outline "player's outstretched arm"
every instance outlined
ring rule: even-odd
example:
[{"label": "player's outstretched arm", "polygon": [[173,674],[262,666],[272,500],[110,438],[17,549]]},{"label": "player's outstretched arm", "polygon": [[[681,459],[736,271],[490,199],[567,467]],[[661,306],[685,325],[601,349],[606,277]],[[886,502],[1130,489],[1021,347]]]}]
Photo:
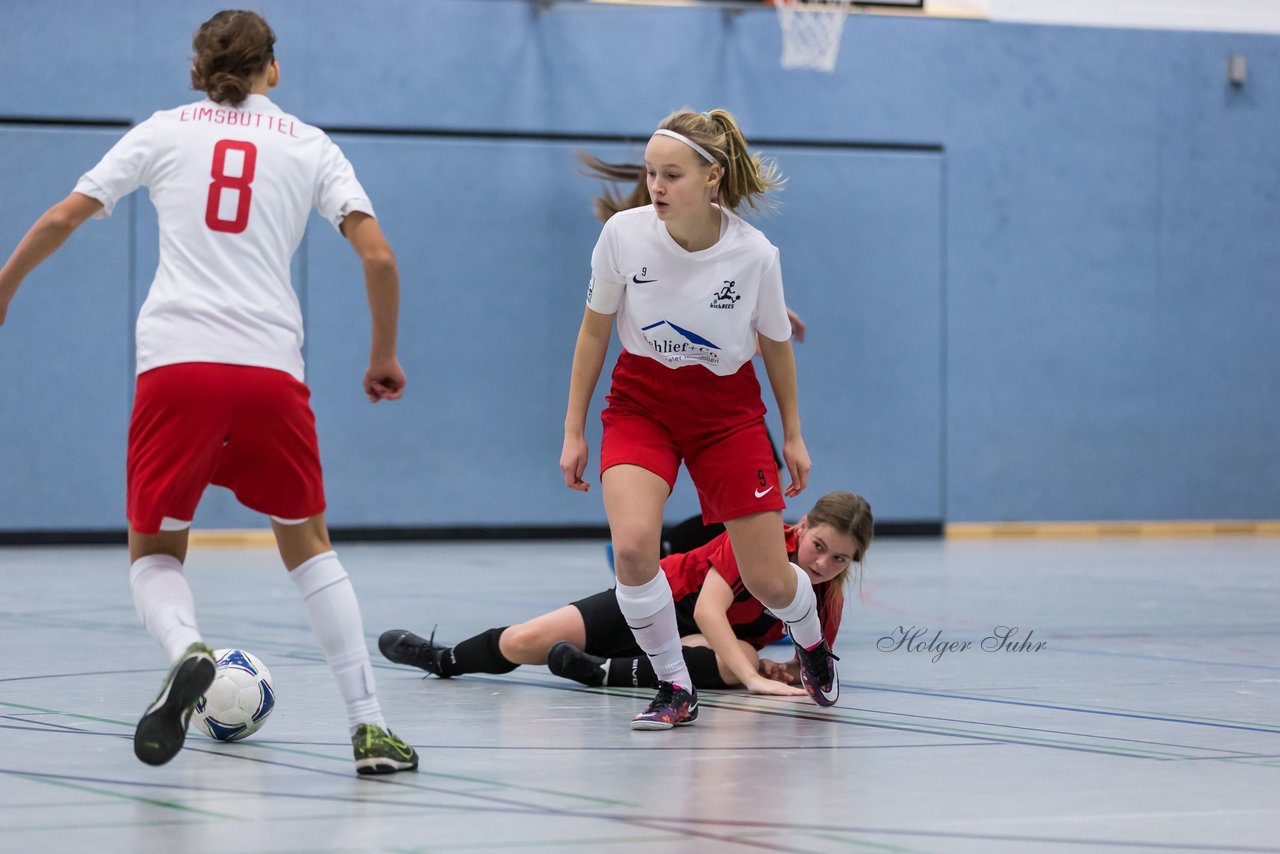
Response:
[{"label": "player's outstretched arm", "polygon": [[372,322],[370,363],[363,382],[365,392],[371,402],[400,399],[408,380],[397,358],[397,340],[399,293],[398,268],[394,254],[376,219],[358,210],[348,215],[342,222],[342,232],[362,262]]},{"label": "player's outstretched arm", "polygon": [[759,672],[757,665],[745,655],[729,621],[727,611],[734,603],[734,592],[715,569],[710,568],[698,596],[694,610],[694,619],[699,629],[720,660],[726,664],[746,689],[753,693],[792,696],[805,694],[802,689],[768,677]]},{"label": "player's outstretched arm", "polygon": [[73,192],[42,215],[22,239],[0,272],[0,326],[4,323],[9,304],[25,277],[37,266],[54,253],[81,224],[103,208],[100,202],[85,195]]},{"label": "player's outstretched arm", "polygon": [[763,335],[757,335],[761,353],[775,398],[784,433],[783,458],[789,472],[791,482],[785,491],[786,496],[795,497],[806,487],[811,463],[802,435],[798,410],[796,372],[794,355],[790,341],[775,341]]},{"label": "player's outstretched arm", "polygon": [[586,308],[575,347],[560,466],[567,487],[586,492],[590,485],[582,479],[588,459],[588,450],[585,438],[585,426],[589,405],[601,372],[612,333],[613,315],[602,314]]}]

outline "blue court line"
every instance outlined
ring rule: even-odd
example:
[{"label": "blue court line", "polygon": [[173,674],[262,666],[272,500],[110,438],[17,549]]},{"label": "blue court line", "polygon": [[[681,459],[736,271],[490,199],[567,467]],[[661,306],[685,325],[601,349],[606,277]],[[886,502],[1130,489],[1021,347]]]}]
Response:
[{"label": "blue court line", "polygon": [[[246,796],[258,801],[276,798],[350,803],[420,809],[425,808],[474,812],[495,812],[608,821],[634,827],[660,830],[686,837],[792,854],[807,854],[807,849],[785,846],[690,828],[656,826],[650,817],[528,805],[510,799],[415,784],[409,779],[376,779],[360,778],[363,783],[389,785],[458,798],[490,802],[491,806],[455,806],[439,804],[416,804],[402,800],[272,791],[251,791],[240,789],[223,789],[169,782],[157,783],[28,771],[0,767],[0,773],[52,784],[73,783],[125,787],[163,788],[168,791],[186,790],[204,794],[214,793]],[[234,757],[280,767],[291,768],[351,780],[351,774],[250,757]],[[186,809],[184,805],[148,800],[152,805],[163,808]]]},{"label": "blue court line", "polygon": [[[518,814],[537,815],[544,813],[544,808],[519,804],[505,805],[500,809],[491,805],[416,804],[405,801],[346,795],[222,788],[180,783],[172,781],[155,782],[61,774],[0,767],[0,773],[40,782],[114,786],[122,788],[181,790],[207,795],[229,795],[246,797],[256,801],[279,799],[441,809],[463,812],[506,812]],[[346,781],[351,780],[354,772],[340,772],[259,757],[233,756],[188,747],[183,750],[289,769],[336,778]],[[484,800],[501,801],[491,796],[483,796],[427,785],[412,785],[405,781],[376,777],[358,777],[359,783],[366,785],[389,785],[437,795]],[[564,810],[566,815],[578,815],[578,811]]]},{"label": "blue court line", "polygon": [[[0,684],[54,679],[142,674],[147,675],[163,676],[165,668],[160,666],[112,670],[100,670],[73,672],[43,673],[11,677],[0,677]],[[278,659],[294,659],[293,664],[300,666],[314,664],[325,665],[325,660],[319,652],[309,652],[303,653],[277,653]],[[272,668],[284,668],[291,665],[273,663]],[[255,648],[250,644],[243,644],[240,648],[250,649]],[[402,670],[402,667],[388,664],[387,666]],[[383,666],[376,662],[373,662],[374,666]]]},{"label": "blue court line", "polygon": [[[421,776],[462,781],[483,785],[523,791],[575,801],[586,801],[623,807],[629,802],[554,789],[508,783],[499,780],[423,771]],[[332,761],[332,756],[315,753],[313,749],[321,747],[335,747],[347,749],[348,742],[301,742],[271,741],[256,739],[243,748],[305,755]],[[246,753],[229,753],[217,748],[214,742],[201,743],[188,741],[184,744],[183,751],[288,768],[298,768],[329,774],[337,773],[285,763]],[[53,730],[32,726],[0,725],[0,731],[29,731],[117,739],[132,738],[126,734],[72,728]],[[118,723],[94,718],[105,723]],[[312,748],[312,750],[301,750],[297,747]],[[350,775],[339,774],[346,780]]]},{"label": "blue court line", "polygon": [[[1024,701],[898,688],[891,688],[855,683],[845,686],[883,692],[990,703],[1161,722],[1178,723],[1273,734],[1280,733],[1280,728],[1232,723],[1201,721],[1142,713],[1110,711]],[[1026,744],[1013,739],[1002,738],[997,734],[940,732],[912,725],[836,718],[827,714],[727,706],[708,696],[704,698],[708,706],[797,719],[812,719],[844,724],[866,726],[940,737],[966,739],[981,743]],[[1110,737],[1088,735],[986,722],[925,716],[858,708],[863,713],[937,720],[964,725],[1016,729],[1088,739],[1093,738],[1115,740]],[[513,682],[538,687],[582,693],[596,693],[576,685],[561,685],[509,676],[498,678],[481,674],[469,674],[471,679],[509,684]],[[11,678],[0,682],[94,675],[113,675],[121,673],[152,672],[148,669],[55,674]],[[1078,745],[1072,746],[1034,743],[1030,746],[1050,747],[1113,755],[1133,756],[1132,752],[1108,750],[1101,746],[1091,748]],[[1120,739],[1136,743],[1159,744],[1186,750],[1210,751],[1215,749],[1188,745],[1178,745],[1134,739]],[[405,669],[388,663],[379,667],[400,670]],[[1176,757],[1134,757],[1171,759]],[[1236,758],[1224,756],[1215,758]]]},{"label": "blue court line", "polygon": [[1103,628],[1059,628],[1051,630],[1051,635],[1046,635],[1046,639],[1070,641],[1075,640],[1149,639],[1158,640],[1178,639],[1219,640],[1236,638],[1273,637],[1280,632],[1280,623],[1270,622],[1261,622],[1252,624],[1203,624],[1197,625],[1171,624],[1158,631],[1153,629],[1141,630],[1111,630]]},{"label": "blue court line", "polygon": [[[858,683],[844,683],[842,687],[896,693],[1046,709],[1055,711],[1078,712],[1108,717],[1123,717],[1160,722],[1182,723],[1280,735],[1280,727],[1199,721],[1192,719],[1156,716],[1151,714],[1091,709],[1015,700],[989,698],[902,688],[884,687]],[[1003,739],[996,735],[980,735],[939,732],[908,725],[875,724],[860,720],[850,720],[823,713],[806,710],[787,711],[719,702],[716,696],[708,692],[699,698],[707,707],[801,719],[817,720],[848,725],[869,726],[944,737],[973,739],[1009,744],[1027,744],[1022,742]],[[500,677],[482,674],[467,674],[465,678],[502,684],[515,683],[573,693],[596,694],[605,688],[589,688],[575,683],[563,685],[505,675]],[[1096,749],[1062,747],[1061,749],[1077,749],[1114,755],[1133,756],[1130,752]],[[617,686],[606,689],[619,694],[635,690],[628,687]],[[906,715],[902,713],[858,709],[867,713],[891,715]],[[1191,750],[1210,750],[1214,749],[1183,745],[1169,745]],[[971,723],[980,726],[1007,727],[999,723]],[[836,707],[836,714],[851,707],[841,705]],[[1028,746],[1057,747],[1061,746],[1032,743]],[[644,693],[628,694],[640,699],[647,697]],[[1105,738],[1086,735],[1081,738]],[[738,698],[724,698],[732,702]]]},{"label": "blue court line", "polygon": [[1187,744],[1129,737],[1101,735],[1055,729],[936,716],[858,707],[841,707],[848,710],[880,715],[983,727],[992,727],[1004,730],[1014,730],[1072,737],[1076,739],[1119,742],[1217,754],[1208,756],[1182,756],[1177,759],[1243,759],[1266,758],[1266,754],[1216,747],[1204,747]]},{"label": "blue court line", "polygon": [[[189,814],[197,816],[205,820],[214,819],[231,820],[239,817],[233,813],[219,813],[185,804],[172,800],[164,800],[121,793],[121,792],[69,780],[45,777],[36,781],[46,785],[57,786],[74,790],[81,794],[87,793],[107,799],[125,800],[179,812],[185,816]],[[5,834],[10,835],[24,831],[42,832],[50,828],[46,826],[24,827],[7,826]],[[95,822],[86,826],[102,828],[105,822]],[[146,826],[136,823],[130,823],[133,827]],[[64,825],[58,822],[55,826],[61,829]]]},{"label": "blue court line", "polygon": [[49,679],[70,678],[93,676],[111,676],[127,674],[159,674],[164,671],[158,668],[141,668],[114,670],[100,670],[80,672],[46,673],[26,676],[8,677],[0,678],[0,684]]},{"label": "blue court line", "polygon": [[[425,791],[457,798],[476,800],[501,805],[501,811],[545,816],[598,818],[626,825],[650,829],[646,818],[613,814],[596,815],[583,809],[569,809],[522,803],[517,800],[420,784],[410,775],[399,775],[396,779],[376,778],[366,782],[406,787],[415,791]],[[217,789],[206,787],[107,779],[0,768],[0,772],[53,784],[78,783],[187,789],[204,793],[215,792],[240,795],[247,794],[244,790]],[[184,751],[304,771],[350,780],[351,774],[317,768],[250,755],[232,755],[216,749],[203,749],[195,745],[186,745]],[[788,847],[688,829],[670,831],[688,837],[735,844],[758,849],[804,854],[806,849]],[[278,796],[371,803],[376,801],[364,798],[317,796],[275,792],[267,793],[259,792],[258,797]],[[561,797],[581,797],[576,795],[507,784],[499,780],[471,780],[500,787],[533,791],[539,794]],[[434,808],[494,812],[494,807],[468,807],[439,805]],[[185,805],[147,800],[154,806],[176,809],[188,809]],[[402,801],[387,802],[401,808],[408,806]],[[589,799],[615,804],[620,802],[603,799]],[[317,756],[323,760],[333,757]]]},{"label": "blue court line", "polygon": [[1219,661],[1213,661],[1157,655],[1076,649],[1059,647],[1049,647],[1039,653],[1050,652],[1078,655],[1122,658],[1217,667],[1263,670],[1273,672],[1280,672],[1280,666]]},{"label": "blue court line", "polygon": [[19,726],[0,724],[0,730],[31,731],[44,733],[83,734],[88,733],[88,731],[64,724],[47,721],[33,720],[29,717],[5,714],[0,716],[0,721],[13,721],[23,725]]},{"label": "blue court line", "polygon": [[[648,746],[621,745],[580,747],[572,746],[466,744],[436,744],[414,741],[414,746],[421,751],[463,751],[527,753],[539,751],[569,753],[606,751],[610,753],[666,751],[718,753],[822,751],[872,751],[894,749],[926,749],[953,747],[957,746],[957,736],[946,736],[947,742],[924,743],[813,745],[779,744],[775,745],[703,746],[694,745]],[[39,722],[13,716],[0,716],[0,720],[7,718],[20,721],[26,725],[0,724],[0,731],[27,732],[116,739],[126,737],[120,733],[94,731],[65,726],[42,726]],[[296,747],[346,747],[346,743],[332,742],[302,742],[254,737],[252,747],[273,747],[285,749]],[[230,755],[219,751],[202,750],[196,745],[188,743],[183,749],[223,756]],[[1247,754],[1239,758],[1271,758],[1264,755]],[[1217,757],[1193,757],[1198,758],[1221,758]]]},{"label": "blue court line", "polygon": [[[1033,708],[1157,722],[1166,722],[1261,733],[1280,734],[1280,728],[1263,725],[1253,726],[1235,723],[1213,722],[1140,713],[1092,709],[1026,701],[927,691],[915,689],[884,687],[861,683],[846,683],[846,687],[888,693],[893,693]],[[994,735],[965,733],[942,733],[908,725],[894,725],[887,722],[875,724],[865,721],[854,721],[806,712],[787,712],[776,710],[737,707],[733,710],[800,719],[812,719],[854,725],[870,726],[920,734],[1007,744],[1021,743]],[[575,684],[558,685],[541,681],[509,676],[498,678],[483,674],[467,674],[470,679],[507,684],[514,683],[577,693],[596,693]],[[5,682],[129,673],[150,673],[151,669],[139,670],[126,670],[34,675],[0,680]],[[933,719],[967,725],[1022,729],[1085,738],[1106,738],[1098,736],[1073,734],[1055,730],[1039,730],[996,723],[980,722],[946,718]],[[871,714],[883,714],[930,719],[930,717],[858,708],[860,712]],[[1042,744],[1042,746],[1116,754],[1101,748],[1069,747]],[[708,696],[704,698],[709,708],[729,708]],[[1211,750],[1213,749],[1186,745],[1166,745],[1189,750]],[[377,663],[379,669],[405,670],[397,665]],[[1137,743],[1145,743],[1135,739],[1125,739]]]},{"label": "blue court line", "polygon": [[1239,723],[1219,722],[1157,715],[1146,713],[1093,709],[1021,700],[1003,699],[883,686],[859,683],[844,683],[843,687],[888,693],[893,693],[1025,707],[1061,711],[1162,722],[1274,734],[1280,734],[1280,726],[1260,724],[1248,725]]},{"label": "blue court line", "polygon": [[[539,815],[609,821],[751,847],[804,853],[806,849],[783,847],[694,830],[691,826],[732,826],[800,833],[819,832],[976,841],[1009,842],[1067,845],[1086,847],[1139,848],[1184,851],[1221,851],[1254,854],[1280,854],[1280,848],[1196,843],[1168,843],[1148,841],[942,831],[914,830],[890,827],[826,825],[754,821],[746,819],[656,818],[612,813],[533,807],[495,797],[444,790],[435,787],[414,785],[412,780],[361,778],[364,783],[403,787],[413,790],[493,802],[493,806],[448,806],[433,804],[416,804],[402,800],[307,793],[214,788],[174,782],[149,782],[45,773],[0,767],[0,773],[42,781],[182,790],[204,793],[229,794],[269,800],[279,798],[309,801],[324,801],[409,808],[454,809],[473,812],[496,812]],[[250,760],[349,779],[351,775],[266,760]]]},{"label": "blue court line", "polygon": [[1166,843],[1149,841],[1020,835],[1016,834],[995,834],[949,831],[910,830],[897,828],[858,826],[851,827],[786,825],[779,823],[754,821],[747,819],[735,819],[731,822],[722,820],[689,818],[691,819],[661,819],[666,822],[685,824],[699,823],[732,824],[748,828],[779,829],[798,832],[802,831],[843,832],[876,835],[922,837],[940,839],[1030,843],[1083,846],[1088,847],[1103,846],[1119,848],[1150,848],[1171,850],[1246,852],[1253,854],[1280,854],[1280,848],[1270,847],[1223,845],[1196,843]]},{"label": "blue court line", "polygon": [[[938,747],[956,746],[993,745],[1062,750],[1122,758],[1129,758],[1156,761],[1176,761],[1185,758],[1177,755],[1161,755],[1155,750],[1112,748],[1104,745],[1090,746],[1085,742],[1074,743],[1060,743],[1044,737],[1037,740],[1033,737],[1002,736],[997,733],[984,733],[957,731],[948,731],[942,728],[927,728],[923,725],[899,724],[888,721],[835,718],[816,713],[804,714],[790,714],[761,709],[728,706],[723,708],[733,711],[744,711],[757,714],[795,719],[803,719],[898,732],[905,732],[957,739],[960,744],[942,745]],[[1000,724],[983,724],[983,726],[998,727],[1005,726]],[[1094,736],[1076,736],[1077,739],[1088,739]],[[713,704],[705,703],[712,708],[717,708]]]},{"label": "blue court line", "polygon": [[[706,708],[799,720],[809,720],[838,725],[860,727],[952,739],[955,743],[934,745],[935,748],[984,745],[1016,746],[1063,750],[1116,757],[1166,761],[1176,761],[1187,757],[1151,750],[1111,748],[1104,745],[1090,746],[1086,743],[1066,744],[1047,738],[1002,736],[997,733],[958,731],[940,727],[929,728],[925,725],[837,716],[843,707],[835,713],[830,712],[771,709],[742,703],[729,698],[725,702],[704,693],[699,700]],[[524,685],[598,696],[604,689],[641,700],[648,696],[643,690],[618,687],[608,689],[569,685],[564,686],[516,678],[485,676],[477,681]],[[1011,728],[999,723],[979,723],[968,726],[1000,727]],[[1074,738],[1087,740],[1101,737],[1085,735]],[[1182,747],[1188,750],[1207,750],[1199,747]],[[873,714],[894,715],[898,713],[874,712]],[[477,674],[467,674],[467,678],[476,678]]]}]

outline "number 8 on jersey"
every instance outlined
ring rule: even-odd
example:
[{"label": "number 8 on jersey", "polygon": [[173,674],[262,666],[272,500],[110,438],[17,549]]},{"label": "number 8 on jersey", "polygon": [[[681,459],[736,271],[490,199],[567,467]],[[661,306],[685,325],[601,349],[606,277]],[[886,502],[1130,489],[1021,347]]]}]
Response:
[{"label": "number 8 on jersey", "polygon": [[[235,234],[242,233],[247,228],[252,193],[251,184],[254,178],[257,152],[256,146],[247,141],[223,139],[214,145],[211,173],[212,180],[208,192],[205,219],[207,227],[214,231]],[[220,217],[223,195],[226,190],[234,190],[236,194],[235,219],[228,220]],[[238,174],[227,174],[228,152],[239,152],[241,161]]]}]

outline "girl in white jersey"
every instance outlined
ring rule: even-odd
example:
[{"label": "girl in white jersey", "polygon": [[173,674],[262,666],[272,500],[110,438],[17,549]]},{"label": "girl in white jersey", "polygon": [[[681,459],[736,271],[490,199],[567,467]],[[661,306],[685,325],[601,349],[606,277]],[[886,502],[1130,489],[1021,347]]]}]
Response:
[{"label": "girl in white jersey", "polygon": [[190,521],[208,483],[229,487],[244,505],[270,516],[282,558],[303,598],[306,612],[346,703],[358,773],[373,774],[417,769],[417,753],[387,729],[379,706],[355,592],[329,541],[315,424],[303,375],[301,314],[288,271],[312,206],[339,229],[362,261],[373,321],[371,357],[363,388],[370,401],[399,399],[407,382],[396,356],[398,273],[395,259],[349,162],[326,134],[281,111],[265,94],[280,81],[273,31],[257,13],[226,10],[205,21],[193,38],[192,87],[209,95],[201,101],[155,114],[128,132],[63,200],[38,219],[0,272],[0,323],[21,280],[54,251],[87,219],[108,216],[122,197],[145,185],[157,210],[160,232],[160,263],[137,323],[137,387],[129,437],[127,502],[133,600],[145,627],[174,662],[160,693],[137,724],[134,753],[146,764],[165,764],[181,749],[192,709],[214,679],[215,662],[196,625],[192,593],[183,573]]},{"label": "girl in white jersey", "polygon": [[[733,115],[723,109],[702,113],[682,109],[663,120],[645,148],[643,192],[651,203],[618,212],[607,220],[593,253],[587,305],[575,349],[561,463],[566,485],[584,492],[588,450],[584,434],[588,406],[604,362],[615,316],[624,350],[616,364],[602,420],[601,475],[614,552],[618,604],[641,649],[649,656],[660,685],[653,701],[632,723],[633,729],[667,729],[697,720],[697,697],[683,658],[671,587],[658,566],[663,509],[683,459],[696,486],[705,522],[724,522],[747,590],[787,625],[797,651],[803,686],[817,704],[832,705],[839,694],[834,658],[823,636],[812,586],[804,571],[790,562],[780,530],[784,496],[796,497],[806,485],[810,462],[801,433],[793,356],[777,251],[760,232],[733,213],[743,202],[755,207],[764,193],[780,183],[774,166],[751,154]],[[764,425],[764,407],[751,360],[758,343],[778,406],[784,432],[783,457],[792,482],[783,491]]]}]

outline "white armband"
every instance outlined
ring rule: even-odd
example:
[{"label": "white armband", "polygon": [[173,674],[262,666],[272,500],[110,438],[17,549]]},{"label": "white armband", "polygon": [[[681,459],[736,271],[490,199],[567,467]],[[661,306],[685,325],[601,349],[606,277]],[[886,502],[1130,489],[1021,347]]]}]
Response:
[{"label": "white armband", "polygon": [[600,314],[611,315],[617,313],[625,291],[625,282],[615,282],[603,280],[593,274],[589,282],[587,293],[587,306],[592,310]]}]

